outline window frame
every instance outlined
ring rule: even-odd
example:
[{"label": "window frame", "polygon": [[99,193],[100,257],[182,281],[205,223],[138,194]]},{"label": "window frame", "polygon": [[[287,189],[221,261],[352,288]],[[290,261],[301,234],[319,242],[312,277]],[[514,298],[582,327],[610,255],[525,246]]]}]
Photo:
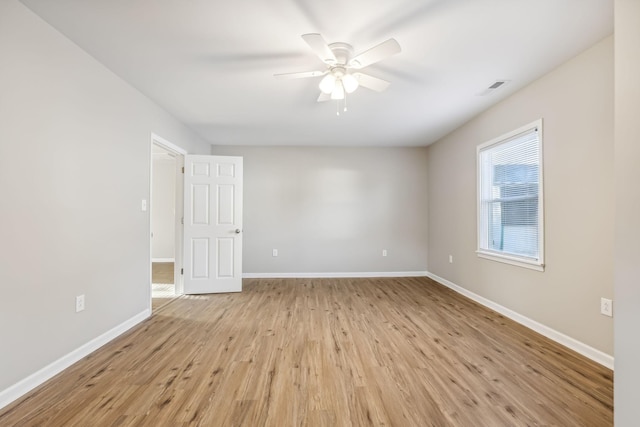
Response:
[{"label": "window frame", "polygon": [[[477,248],[476,253],[478,257],[522,267],[539,271],[544,271],[545,266],[544,261],[544,236],[545,232],[544,221],[544,177],[543,142],[543,123],[541,118],[535,121],[484,143],[477,146],[476,159],[477,171],[476,175],[477,185]],[[537,128],[538,138],[539,172],[538,179],[538,259],[482,248],[483,234],[487,232],[488,224],[483,224],[482,189],[482,171],[481,152],[508,142],[518,135],[532,130]]]}]

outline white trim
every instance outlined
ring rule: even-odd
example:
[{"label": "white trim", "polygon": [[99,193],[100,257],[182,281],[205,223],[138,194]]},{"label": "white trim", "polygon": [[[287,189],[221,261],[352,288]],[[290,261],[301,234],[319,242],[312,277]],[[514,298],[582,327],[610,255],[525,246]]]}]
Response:
[{"label": "white trim", "polygon": [[174,244],[175,248],[174,275],[175,291],[176,295],[182,295],[184,290],[184,277],[181,273],[183,265],[184,251],[183,247],[184,233],[184,226],[182,222],[184,211],[184,175],[182,171],[184,164],[185,155],[179,155],[176,159],[175,209],[175,240]]},{"label": "white trim", "polygon": [[175,262],[175,258],[152,258],[152,262],[159,262],[157,263],[164,262]]},{"label": "white trim", "polygon": [[428,277],[428,271],[410,271],[408,272],[341,272],[319,273],[243,273],[243,278],[365,278],[388,277]]},{"label": "white trim", "polygon": [[544,272],[544,265],[542,265],[537,261],[529,261],[522,258],[512,257],[498,253],[490,253],[483,250],[476,251],[478,257],[486,259],[522,267],[527,268],[534,270]]},{"label": "white trim", "polygon": [[152,133],[151,136],[152,141],[152,145],[154,144],[162,146],[170,151],[173,151],[178,153],[184,155],[188,154],[187,151],[180,147],[155,134],[156,133]]},{"label": "white trim", "polygon": [[542,133],[542,118],[534,121],[502,135],[494,138],[488,141],[477,146],[477,152],[492,146],[501,144],[507,140],[536,128],[540,128],[540,136]]},{"label": "white trim", "polygon": [[612,370],[614,369],[614,357],[566,335],[538,322],[522,315],[451,282],[432,273],[426,272],[428,277],[464,296],[509,318],[556,342],[569,348],[594,361]]},{"label": "white trim", "polygon": [[151,311],[147,309],[143,311],[99,336],[86,343],[62,357],[4,390],[0,391],[0,409],[10,404],[38,386],[42,384],[73,364],[85,357],[146,319],[151,315]]}]

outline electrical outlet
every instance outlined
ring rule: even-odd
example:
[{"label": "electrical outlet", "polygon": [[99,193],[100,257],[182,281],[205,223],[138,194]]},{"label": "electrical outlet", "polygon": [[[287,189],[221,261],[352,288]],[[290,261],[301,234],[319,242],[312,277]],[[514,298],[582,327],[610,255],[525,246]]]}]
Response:
[{"label": "electrical outlet", "polygon": [[382,251],[382,256],[385,257],[387,256],[387,251],[388,250],[384,249]]},{"label": "electrical outlet", "polygon": [[272,249],[272,257],[277,257],[278,255],[278,250],[276,249]]},{"label": "electrical outlet", "polygon": [[84,310],[85,308],[85,296],[84,294],[82,295],[76,296],[76,301],[75,299],[76,305],[76,312],[80,312]]},{"label": "electrical outlet", "polygon": [[600,310],[601,314],[606,316],[613,317],[613,313],[612,300],[610,299],[605,298],[601,298]]},{"label": "electrical outlet", "polygon": [[451,255],[449,255],[449,263],[453,263],[453,256]]}]

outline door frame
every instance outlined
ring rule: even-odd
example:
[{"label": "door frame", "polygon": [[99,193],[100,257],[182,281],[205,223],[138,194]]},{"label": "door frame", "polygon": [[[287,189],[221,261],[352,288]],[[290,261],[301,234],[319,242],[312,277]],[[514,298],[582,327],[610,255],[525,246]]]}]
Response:
[{"label": "door frame", "polygon": [[152,233],[153,179],[153,145],[157,146],[175,155],[176,160],[175,181],[176,179],[175,192],[175,208],[174,227],[175,231],[174,252],[174,282],[176,295],[182,295],[184,290],[184,285],[182,279],[181,270],[183,262],[183,228],[182,224],[183,210],[184,175],[182,173],[182,169],[184,165],[184,157],[187,153],[187,151],[152,132],[149,148],[149,212],[149,308],[151,311],[152,303],[152,295],[151,291],[152,285],[152,243],[151,239]]}]

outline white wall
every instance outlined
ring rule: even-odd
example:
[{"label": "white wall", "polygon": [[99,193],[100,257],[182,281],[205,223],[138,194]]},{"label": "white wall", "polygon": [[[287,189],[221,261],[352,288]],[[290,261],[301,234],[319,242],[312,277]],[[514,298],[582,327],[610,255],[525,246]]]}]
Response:
[{"label": "white wall", "polygon": [[[613,319],[599,314],[600,297],[613,298],[613,222],[614,218],[613,143],[613,38],[609,37],[480,115],[428,148],[429,216],[429,271],[479,295],[609,355],[613,355]],[[540,118],[543,118],[546,271],[539,272],[477,257],[476,204],[476,146]],[[449,254],[454,255],[454,264],[448,262]]]},{"label": "white wall", "polygon": [[[425,271],[427,262],[426,223],[426,148],[414,148],[230,147],[215,146],[212,153],[219,155],[236,155],[244,157],[244,220],[243,267],[245,273],[329,273]],[[271,257],[274,248],[279,250],[279,257]],[[382,257],[382,249],[388,250],[388,257]]]},{"label": "white wall", "polygon": [[175,158],[168,157],[165,155],[158,156],[154,154],[152,173],[153,173],[152,184],[152,231],[153,235],[152,242],[152,259],[156,260],[161,259],[175,259],[175,212],[176,194],[175,190],[176,184],[176,163]]},{"label": "white wall", "polygon": [[615,98],[616,121],[615,160],[616,228],[615,251],[615,380],[614,384],[615,406],[615,425],[619,427],[637,426],[640,419],[639,391],[640,377],[640,175],[640,139],[637,134],[640,115],[640,0],[615,0]]},{"label": "white wall", "polygon": [[[210,147],[165,112],[124,82],[15,0],[3,0],[0,4],[0,180],[0,285],[2,289],[0,302],[0,401],[9,387],[116,326],[148,310],[150,299],[150,248],[148,212],[141,212],[141,199],[149,199],[150,145],[153,132],[193,153],[208,153]],[[86,311],[75,314],[75,295],[86,294]]]}]

